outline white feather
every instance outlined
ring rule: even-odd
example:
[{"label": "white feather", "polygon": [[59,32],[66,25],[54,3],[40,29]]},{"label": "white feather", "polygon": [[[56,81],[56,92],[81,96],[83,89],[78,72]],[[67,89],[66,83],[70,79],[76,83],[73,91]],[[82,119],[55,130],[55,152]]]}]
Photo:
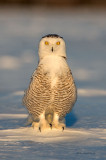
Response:
[{"label": "white feather", "polygon": [[67,69],[68,69],[68,66],[65,59],[62,57],[55,55],[51,54],[53,55],[46,56],[41,60],[39,65],[43,64],[42,65],[43,69],[45,73],[49,73],[51,78],[52,84],[50,85],[54,86],[56,83],[58,79],[58,75],[65,74]]}]

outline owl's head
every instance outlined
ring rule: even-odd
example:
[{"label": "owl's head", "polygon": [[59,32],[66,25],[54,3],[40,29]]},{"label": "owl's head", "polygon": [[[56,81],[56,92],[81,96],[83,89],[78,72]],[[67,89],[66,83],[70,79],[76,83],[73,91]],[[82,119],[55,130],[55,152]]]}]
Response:
[{"label": "owl's head", "polygon": [[46,56],[51,55],[55,55],[60,56],[66,58],[66,53],[65,40],[64,42],[63,38],[56,34],[51,34],[47,35],[43,37],[42,38],[39,44],[39,55],[40,59],[44,58]]}]

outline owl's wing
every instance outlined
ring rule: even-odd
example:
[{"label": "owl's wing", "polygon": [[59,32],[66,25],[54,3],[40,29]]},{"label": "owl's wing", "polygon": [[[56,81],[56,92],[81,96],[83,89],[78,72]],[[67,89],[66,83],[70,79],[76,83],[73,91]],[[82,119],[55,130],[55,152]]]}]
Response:
[{"label": "owl's wing", "polygon": [[64,74],[59,77],[58,83],[56,87],[55,86],[54,94],[55,92],[54,98],[54,102],[55,110],[59,116],[60,118],[65,116],[66,114],[70,112],[73,106],[76,101],[77,97],[77,92],[74,80],[70,69],[67,72],[67,74]]},{"label": "owl's wing", "polygon": [[23,103],[26,107],[28,110],[30,114],[32,114],[35,119],[39,117],[39,115],[43,112],[47,105],[48,106],[50,102],[51,89],[50,91],[50,80],[48,78],[47,74],[44,73],[43,70],[42,66],[38,66],[38,67],[34,72],[31,78],[30,84],[28,88],[25,92],[25,94],[23,98]]}]

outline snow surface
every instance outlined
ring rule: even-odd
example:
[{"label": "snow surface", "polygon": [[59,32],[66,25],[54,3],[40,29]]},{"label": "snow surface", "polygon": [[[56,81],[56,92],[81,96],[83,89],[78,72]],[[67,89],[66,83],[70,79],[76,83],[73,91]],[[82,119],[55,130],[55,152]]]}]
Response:
[{"label": "snow surface", "polygon": [[[41,8],[32,8],[28,9],[10,8],[1,8],[0,13],[0,160],[30,160],[69,160],[105,160],[106,158],[106,61],[106,11],[104,10],[91,9],[87,8],[75,9],[49,9],[45,7]],[[25,127],[26,119],[28,114],[26,109],[22,105],[22,98],[25,90],[29,84],[30,78],[38,63],[38,58],[37,49],[40,38],[49,33],[57,33],[64,37],[67,45],[67,51],[68,63],[72,70],[78,90],[78,99],[72,112],[66,116],[66,128],[63,132],[55,129],[42,132],[41,133],[37,131],[30,126]]]},{"label": "snow surface", "polygon": [[[0,133],[0,141],[10,141],[8,142],[17,141],[30,141],[39,142],[52,143],[65,141],[66,142],[75,142],[79,143],[79,142],[83,145],[91,145],[91,144],[95,146],[97,144],[101,145],[105,144],[105,142],[100,140],[104,140],[106,139],[105,135],[106,133],[106,129],[102,129],[98,128],[94,129],[82,129],[84,128],[76,129],[71,129],[67,128],[63,131],[56,129],[45,130],[41,132],[38,130],[33,129],[33,127],[23,127],[21,128],[15,129],[1,130]],[[87,142],[89,138],[89,143],[87,143]]]}]

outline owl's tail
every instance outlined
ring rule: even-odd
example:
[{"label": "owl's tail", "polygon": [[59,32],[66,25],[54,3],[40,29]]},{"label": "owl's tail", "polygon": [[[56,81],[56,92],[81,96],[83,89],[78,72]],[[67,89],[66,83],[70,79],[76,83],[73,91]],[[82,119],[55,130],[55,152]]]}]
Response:
[{"label": "owl's tail", "polygon": [[46,109],[45,114],[45,118],[51,127],[53,121],[54,113],[54,112],[51,108],[47,108],[49,109]]}]

